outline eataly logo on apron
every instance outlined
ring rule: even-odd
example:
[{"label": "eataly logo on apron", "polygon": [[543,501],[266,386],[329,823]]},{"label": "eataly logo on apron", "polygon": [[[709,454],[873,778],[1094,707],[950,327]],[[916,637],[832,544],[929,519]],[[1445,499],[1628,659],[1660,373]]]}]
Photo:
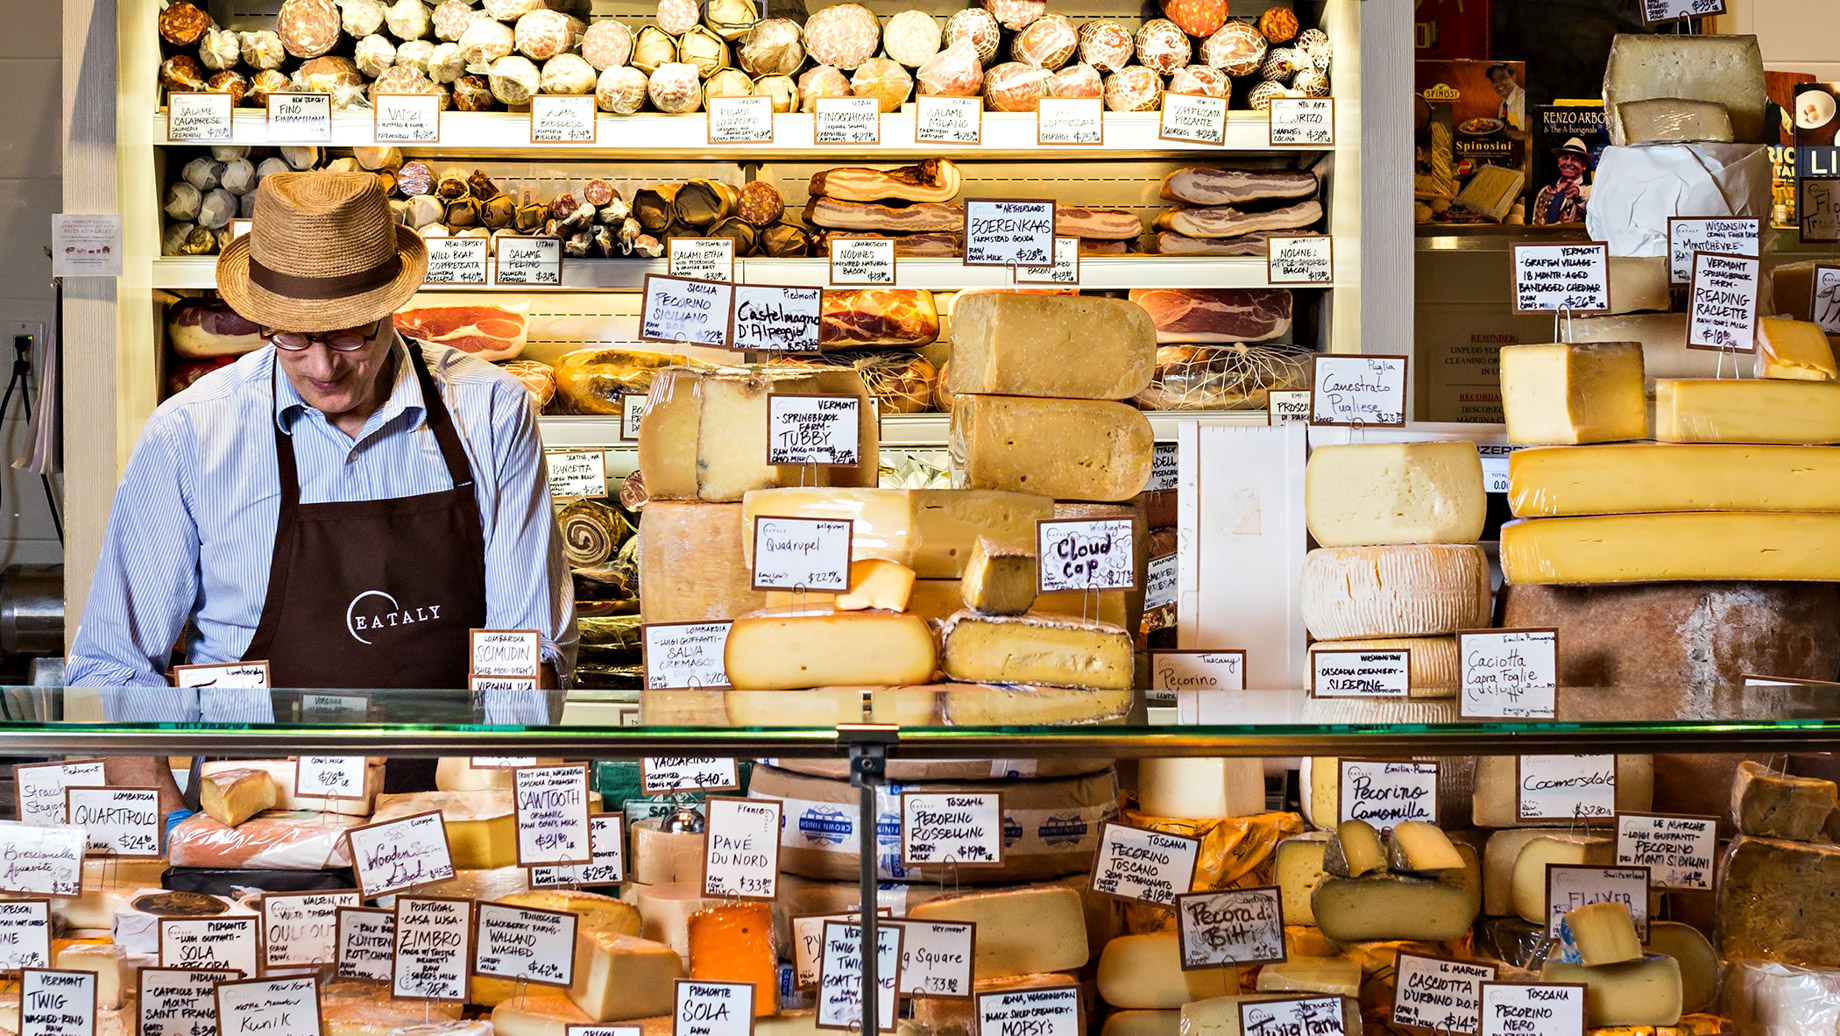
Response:
[{"label": "eataly logo on apron", "polygon": [[[441,605],[435,604],[407,609],[401,607],[395,597],[382,590],[367,590],[354,597],[348,606],[346,619],[348,630],[353,638],[363,644],[370,646],[373,642],[362,635],[361,631],[373,631],[412,625],[421,622],[438,619]],[[368,598],[379,598],[380,602],[367,605],[362,612],[360,607]],[[387,610],[378,610],[381,602],[387,602]]]}]

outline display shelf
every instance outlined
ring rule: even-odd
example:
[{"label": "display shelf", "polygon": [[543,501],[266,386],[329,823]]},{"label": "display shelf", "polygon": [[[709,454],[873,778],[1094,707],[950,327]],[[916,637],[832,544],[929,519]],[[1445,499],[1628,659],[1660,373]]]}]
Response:
[{"label": "display shelf", "polygon": [[[772,143],[709,144],[706,113],[599,116],[595,144],[532,144],[528,115],[490,112],[443,112],[438,143],[394,145],[411,155],[529,158],[533,153],[588,158],[645,158],[757,160],[825,154],[846,161],[885,161],[932,157],[969,158],[1133,158],[1170,154],[1228,154],[1329,151],[1334,148],[1270,147],[1268,118],[1260,111],[1231,111],[1228,116],[1224,146],[1160,139],[1160,113],[1106,112],[1103,146],[1040,145],[1034,113],[984,113],[980,144],[916,143],[914,106],[882,116],[879,145],[814,145],[814,115],[777,114]],[[331,121],[330,147],[377,146],[374,118],[369,110],[336,114]],[[271,139],[265,111],[239,108],[233,117],[233,140],[218,143],[245,146],[298,145],[299,139]],[[170,139],[164,108],[153,113],[153,145],[202,146],[196,142]]]},{"label": "display shelf", "polygon": [[[1123,257],[1089,257],[1081,259],[1079,287],[1088,289],[1175,288],[1260,288],[1269,286],[1265,258],[1136,255]],[[536,287],[525,285],[427,285],[424,291],[576,291],[641,290],[646,275],[668,273],[664,260],[624,259],[564,259],[560,287]],[[965,266],[960,260],[947,258],[911,258],[897,261],[897,287],[939,290],[1016,286],[1009,267]],[[828,259],[743,259],[736,260],[736,276],[741,283],[809,287],[830,287]],[[162,258],[154,261],[153,287],[165,289],[214,289],[216,256]],[[1317,284],[1302,287],[1333,288],[1335,284]]]},{"label": "display shelf", "polygon": [[[637,443],[618,441],[618,419],[612,416],[570,416],[540,416],[539,429],[545,447],[552,449],[633,449]],[[883,414],[880,421],[881,445],[887,447],[945,448],[950,415],[944,413]],[[1229,425],[1264,425],[1268,423],[1267,411],[1261,409],[1229,411],[1164,411],[1147,413],[1157,442],[1175,442],[1178,424],[1184,421]]]}]

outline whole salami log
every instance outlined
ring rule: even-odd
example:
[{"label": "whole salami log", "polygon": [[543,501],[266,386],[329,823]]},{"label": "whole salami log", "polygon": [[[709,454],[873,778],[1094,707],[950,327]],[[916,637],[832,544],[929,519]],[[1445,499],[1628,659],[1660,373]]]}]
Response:
[{"label": "whole salami log", "polygon": [[754,84],[753,95],[768,97],[772,104],[773,111],[780,114],[794,112],[799,108],[799,91],[795,82],[790,75],[766,75],[757,79]]},{"label": "whole salami log", "polygon": [[1049,14],[1038,18],[1012,40],[1010,52],[1014,60],[1039,68],[1056,70],[1070,60],[1078,46],[1079,37],[1070,20],[1063,15]]},{"label": "whole salami log", "polygon": [[626,64],[633,51],[633,38],[630,30],[622,23],[610,17],[596,22],[589,26],[581,40],[581,55],[598,71]]},{"label": "whole salami log", "polygon": [[805,53],[800,26],[789,19],[769,18],[758,23],[748,32],[738,55],[739,66],[751,76],[792,75],[803,65]]},{"label": "whole salami log", "polygon": [[806,47],[814,61],[848,71],[855,69],[875,54],[880,42],[880,23],[874,14],[861,4],[843,3],[823,8],[811,14],[805,24]]},{"label": "whole salami log", "polygon": [[593,93],[596,87],[598,75],[593,67],[579,55],[571,53],[563,53],[551,58],[543,64],[541,72],[541,89],[544,94],[571,95],[585,95]]},{"label": "whole salami log", "polygon": [[972,48],[980,65],[989,62],[996,56],[1001,39],[1001,29],[992,13],[981,8],[967,8],[950,15],[944,28],[943,41],[946,46],[960,42],[967,44]]},{"label": "whole salami log", "polygon": [[556,382],[553,368],[546,364],[532,360],[513,360],[499,365],[508,373],[519,380],[524,386],[536,408],[540,411],[554,398],[556,391]]},{"label": "whole salami log", "polygon": [[1048,85],[1049,96],[1056,98],[1101,98],[1103,94],[1103,82],[1099,72],[1091,64],[1079,63],[1062,68],[1055,72]]},{"label": "whole salami log", "polygon": [[1161,183],[1158,194],[1162,199],[1200,206],[1236,205],[1273,200],[1299,200],[1315,196],[1319,186],[1315,174],[1307,171],[1258,171],[1211,167],[1187,167],[1168,174]]},{"label": "whole salami log", "polygon": [[486,17],[483,13],[474,8],[468,0],[444,0],[434,9],[431,18],[434,34],[440,40],[457,42],[475,18]]},{"label": "whole salami log", "polygon": [[276,16],[276,31],[288,53],[297,58],[314,58],[328,53],[339,41],[341,34],[340,12],[331,0],[284,0]]},{"label": "whole salami log", "polygon": [[1114,111],[1155,111],[1160,105],[1162,90],[1162,81],[1156,72],[1144,65],[1132,65],[1111,74],[1104,81],[1104,98],[1107,109]]},{"label": "whole salami log", "polygon": [[1156,241],[1158,254],[1175,255],[1198,255],[1244,257],[1263,257],[1267,250],[1267,240],[1273,232],[1255,232],[1232,238],[1213,239],[1207,238],[1194,238],[1171,232],[1165,231],[1157,234]]},{"label": "whole salami log", "polygon": [[1161,75],[1169,75],[1190,62],[1191,45],[1188,38],[1176,24],[1166,19],[1152,19],[1141,25],[1134,39],[1137,58],[1144,66]]},{"label": "whole salami log", "polygon": [[695,65],[671,62],[659,66],[651,75],[648,82],[648,94],[653,105],[662,112],[674,114],[696,111],[702,104],[701,80]]},{"label": "whole salami log", "polygon": [[726,238],[734,241],[733,250],[736,256],[746,256],[754,253],[758,235],[758,229],[735,216],[730,216],[718,222],[707,230],[705,236],[712,238]]},{"label": "whole salami log", "polygon": [[757,237],[757,249],[761,255],[777,258],[801,258],[809,256],[812,250],[812,236],[804,227],[782,220],[763,229]]},{"label": "whole salami log", "polygon": [[1078,49],[1081,60],[1103,73],[1115,72],[1129,64],[1135,52],[1133,35],[1116,20],[1103,19],[1086,22],[1080,29]]},{"label": "whole salami log", "polygon": [[839,69],[826,65],[818,65],[805,71],[798,77],[797,84],[801,110],[808,112],[815,111],[817,100],[828,97],[851,97],[851,88],[848,78]]},{"label": "whole salami log", "polygon": [[906,10],[895,14],[888,21],[883,32],[883,45],[887,55],[908,68],[917,68],[939,50],[942,38],[940,24],[930,13],[916,10]]},{"label": "whole salami log", "polygon": [[983,88],[985,106],[988,110],[1002,112],[1030,112],[1038,110],[1041,99],[1047,95],[1053,74],[1046,69],[1019,61],[1011,61],[994,66],[985,73]]},{"label": "whole salami log", "polygon": [[756,227],[763,228],[779,221],[784,214],[785,204],[779,190],[766,180],[755,180],[744,184],[740,189],[734,212],[738,217]]},{"label": "whole salami log", "polygon": [[158,30],[162,39],[175,47],[189,47],[198,43],[208,30],[214,28],[214,21],[207,12],[187,0],[178,0],[161,11],[158,20]]},{"label": "whole salami log", "polygon": [[1172,21],[1185,33],[1191,36],[1206,37],[1218,30],[1225,21],[1228,13],[1228,0],[1160,0],[1161,9],[1167,18]]},{"label": "whole salami log", "polygon": [[1128,297],[1147,311],[1156,327],[1158,343],[1259,342],[1278,338],[1288,333],[1292,325],[1292,293],[1284,289],[1132,289]]},{"label": "whole salami log", "polygon": [[847,348],[869,346],[894,346],[917,347],[929,344],[937,339],[939,331],[937,308],[931,292],[923,289],[868,288],[853,290],[824,292],[819,338],[821,348]]},{"label": "whole salami log", "polygon": [[645,73],[635,67],[622,65],[608,68],[600,75],[595,91],[597,107],[601,110],[616,114],[633,114],[642,108],[647,97],[648,79]]},{"label": "whole salami log", "polygon": [[1208,65],[1192,64],[1174,72],[1167,84],[1167,93],[1203,96],[1226,99],[1231,96],[1231,79],[1223,72]]},{"label": "whole salami log", "polygon": [[1309,226],[1322,218],[1322,207],[1318,201],[1313,199],[1273,210],[1250,212],[1228,206],[1219,206],[1169,209],[1158,215],[1153,224],[1153,230],[1169,230],[1192,237],[1223,238],[1239,236],[1251,232],[1296,229]]},{"label": "whole salami log", "polygon": [[1256,74],[1265,58],[1268,44],[1264,36],[1247,22],[1229,21],[1202,43],[1200,55],[1203,63],[1221,69],[1232,76],[1247,76]]},{"label": "whole salami log", "polygon": [[514,45],[517,51],[534,61],[542,62],[572,49],[587,27],[582,22],[559,12],[550,10],[537,10],[524,15],[517,22],[514,29]]},{"label": "whole salami log", "polygon": [[1047,5],[1045,0],[978,0],[978,6],[990,13],[1003,28],[1020,32],[1045,13]]},{"label": "whole salami log", "polygon": [[947,47],[926,60],[915,73],[921,95],[955,97],[972,97],[978,95],[983,79],[983,62],[971,43],[960,40],[949,43]]},{"label": "whole salami log", "polygon": [[898,112],[912,91],[913,79],[905,67],[891,58],[879,57],[867,59],[851,77],[852,95],[877,99],[879,110],[884,113]]},{"label": "whole salami log", "polygon": [[949,201],[957,196],[962,186],[962,177],[956,165],[948,159],[931,158],[916,164],[888,170],[879,170],[860,167],[847,167],[823,171],[813,175],[808,185],[809,196],[849,202],[900,201],[922,203]]},{"label": "whole salami log", "polygon": [[188,54],[180,54],[167,59],[160,66],[160,85],[168,92],[195,92],[205,90],[205,71],[198,59]]},{"label": "whole salami log", "polygon": [[734,214],[738,198],[738,190],[729,184],[705,179],[696,179],[687,182],[677,191],[673,203],[677,219],[699,230],[707,228]]},{"label": "whole salami log", "polygon": [[1138,238],[1143,232],[1142,223],[1135,214],[1120,210],[1097,210],[1065,205],[1057,205],[1055,231],[1057,235],[1109,240],[1126,240]]}]

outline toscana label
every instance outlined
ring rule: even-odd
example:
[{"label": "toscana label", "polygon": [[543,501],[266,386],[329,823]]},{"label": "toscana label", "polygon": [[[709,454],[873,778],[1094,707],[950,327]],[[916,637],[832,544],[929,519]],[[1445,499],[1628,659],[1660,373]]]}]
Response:
[{"label": "toscana label", "polygon": [[1091,883],[1093,891],[1126,899],[1139,900],[1163,906],[1173,906],[1177,895],[1190,891],[1198,859],[1200,841],[1194,838],[1107,822],[1102,827]]},{"label": "toscana label", "polygon": [[902,862],[904,866],[943,864],[949,861],[960,867],[996,866],[1002,863],[1004,838],[1001,796],[999,792],[923,793],[906,792],[901,795],[901,830]]},{"label": "toscana label", "polygon": [[1586,987],[1582,984],[1485,982],[1480,985],[1481,1007],[1481,1036],[1586,1036]]},{"label": "toscana label", "polygon": [[1150,683],[1149,692],[1164,700],[1173,700],[1182,692],[1244,691],[1246,652],[1238,650],[1223,651],[1151,651]]}]

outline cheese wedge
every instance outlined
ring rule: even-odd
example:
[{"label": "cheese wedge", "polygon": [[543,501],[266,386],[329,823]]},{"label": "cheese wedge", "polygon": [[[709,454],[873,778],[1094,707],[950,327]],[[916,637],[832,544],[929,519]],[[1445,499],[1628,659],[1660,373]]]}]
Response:
[{"label": "cheese wedge", "polygon": [[889,560],[872,558],[853,561],[850,567],[850,591],[836,596],[834,607],[839,611],[856,611],[872,609],[900,611],[906,610],[915,581],[915,573],[911,568]]},{"label": "cheese wedge", "polygon": [[1840,383],[1749,379],[1663,379],[1656,382],[1655,438],[1665,442],[1704,443],[1822,444],[1840,443]]},{"label": "cheese wedge", "polygon": [[1600,343],[1514,345],[1503,347],[1500,353],[1503,406],[1509,442],[1517,444],[1572,444],[1641,439],[1649,434],[1642,349],[1636,342],[1604,342]]},{"label": "cheese wedge", "polygon": [[205,813],[226,826],[235,827],[262,811],[276,808],[278,790],[272,776],[267,771],[252,769],[223,772],[200,778],[200,806]]},{"label": "cheese wedge", "polygon": [[1701,511],[1840,511],[1840,449],[1812,446],[1629,443],[1625,444],[1519,450],[1509,457],[1508,501],[1515,515],[1522,518]]},{"label": "cheese wedge", "polygon": [[1314,914],[1310,907],[1310,898],[1316,888],[1327,875],[1325,867],[1325,851],[1331,836],[1328,832],[1310,832],[1282,840],[1274,851],[1272,880],[1279,886],[1283,913],[1287,923],[1287,944],[1290,925],[1314,925]]},{"label": "cheese wedge", "polygon": [[724,665],[731,683],[737,690],[772,690],[855,685],[892,685],[924,683],[931,678],[937,659],[932,633],[924,620],[910,613],[882,611],[838,611],[822,608],[755,611],[734,621],[724,648]]},{"label": "cheese wedge", "polygon": [[1033,549],[1010,546],[992,539],[979,537],[961,582],[961,598],[964,607],[986,614],[1009,615],[1026,613],[1035,602],[1039,581],[1036,555]]},{"label": "cheese wedge", "polygon": [[58,970],[73,971],[90,971],[97,975],[96,985],[97,1007],[104,1009],[119,1009],[123,1003],[124,988],[132,981],[124,947],[105,942],[56,940],[53,946],[53,967]]},{"label": "cheese wedge", "polygon": [[683,960],[676,951],[663,944],[607,930],[577,930],[573,984],[568,989],[568,998],[589,1017],[603,1023],[669,1014],[673,1011],[674,980],[684,977]]},{"label": "cheese wedge", "polygon": [[[1755,35],[1729,35],[1619,34],[1614,37],[1605,70],[1603,96],[1608,112],[1627,102],[1664,98],[1701,101],[1723,105],[1727,110],[1736,142],[1763,144],[1768,97],[1759,42]],[[1610,120],[1611,143],[1620,146],[1630,143],[1622,120]]]},{"label": "cheese wedge", "polygon": [[1100,996],[1111,1006],[1130,1009],[1176,1009],[1188,1002],[1226,994],[1226,969],[1183,970],[1177,934],[1174,930],[1123,936],[1107,942],[1098,962],[1097,983]]},{"label": "cheese wedge", "polygon": [[1759,371],[1761,378],[1818,381],[1834,381],[1840,374],[1828,337],[1819,324],[1781,317],[1764,317],[1758,321]]},{"label": "cheese wedge", "polygon": [[1835,783],[1824,779],[1795,776],[1772,770],[1751,760],[1739,764],[1732,788],[1731,812],[1742,834],[1812,842],[1822,834],[1828,817],[1840,804]]},{"label": "cheese wedge", "polygon": [[1459,870],[1465,868],[1465,860],[1442,830],[1432,823],[1418,821],[1406,821],[1392,827],[1386,837],[1386,859],[1388,868],[1395,873],[1433,875],[1446,871]]},{"label": "cheese wedge", "polygon": [[1576,908],[1564,914],[1562,923],[1585,964],[1592,966],[1618,964],[1642,959],[1643,949],[1628,905],[1618,902],[1603,901]]},{"label": "cheese wedge", "polygon": [[1552,865],[1610,866],[1615,863],[1615,840],[1609,836],[1555,832],[1528,840],[1517,856],[1512,869],[1511,899],[1516,913],[1525,921],[1544,926],[1549,919],[1547,868]]},{"label": "cheese wedge", "polygon": [[[913,568],[920,579],[959,579],[980,536],[1008,545],[1032,550],[1038,521],[1055,517],[1053,498],[1035,494],[986,491],[816,488],[783,488],[750,492],[742,500],[741,528],[751,529],[757,517],[831,518],[852,520],[852,557],[888,559]],[[752,565],[752,537],[741,537],[743,565]]]},{"label": "cheese wedge", "polygon": [[1331,837],[1324,854],[1323,867],[1327,873],[1342,877],[1362,877],[1387,870],[1387,858],[1380,834],[1372,825],[1363,820],[1351,819],[1340,823]]},{"label": "cheese wedge", "polygon": [[1721,512],[1524,519],[1505,524],[1501,529],[1500,560],[1506,581],[1517,584],[1587,584],[1691,580],[1840,581],[1840,514]]},{"label": "cheese wedge", "polygon": [[1306,518],[1311,534],[1322,547],[1341,547],[1433,543],[1473,543],[1480,538],[1486,511],[1486,497],[1479,454],[1474,443],[1466,441],[1322,446],[1313,451],[1306,467]]},{"label": "cheese wedge", "polygon": [[1307,957],[1261,967],[1256,982],[1257,992],[1312,993],[1348,997],[1358,997],[1363,969],[1358,961],[1342,957]]},{"label": "cheese wedge", "polygon": [[771,904],[764,902],[734,902],[706,908],[693,914],[688,921],[689,978],[752,983],[755,987],[754,1005],[756,1017],[776,1014],[778,1007],[778,972]]},{"label": "cheese wedge", "polygon": [[1108,502],[1124,501],[1142,492],[1149,481],[1154,442],[1150,421],[1141,411],[1121,402],[1079,399],[1050,399],[992,395],[958,395],[954,400],[948,431],[948,449],[953,485],[957,488],[1040,493],[1057,499]]},{"label": "cheese wedge", "polygon": [[[1110,624],[1039,615],[987,616],[964,610],[949,618],[942,626],[939,665],[948,678],[954,681],[1029,684],[1101,690],[1130,690],[1134,685],[1134,659],[1131,637],[1125,629]],[[917,683],[922,679],[850,682]]]},{"label": "cheese wedge", "polygon": [[703,897],[700,882],[674,882],[654,885],[632,884],[631,890],[642,920],[641,937],[668,945],[687,961],[689,950],[688,927],[690,917],[705,908],[718,905],[722,901]]},{"label": "cheese wedge", "polygon": [[1719,142],[1733,142],[1733,128],[1729,111],[1720,103],[1672,98],[1655,98],[1647,100],[1626,102],[1613,107],[1613,118],[1619,123],[1626,144]]},{"label": "cheese wedge", "polygon": [[971,922],[978,924],[973,974],[980,980],[1079,969],[1088,958],[1085,916],[1080,894],[1070,887],[1028,887],[947,897],[911,907],[907,916],[913,920]]},{"label": "cheese wedge", "polygon": [[1256,758],[1197,757],[1145,758],[1140,761],[1138,775],[1138,800],[1141,811],[1156,816],[1205,819],[1249,816],[1267,811],[1263,760]]}]

